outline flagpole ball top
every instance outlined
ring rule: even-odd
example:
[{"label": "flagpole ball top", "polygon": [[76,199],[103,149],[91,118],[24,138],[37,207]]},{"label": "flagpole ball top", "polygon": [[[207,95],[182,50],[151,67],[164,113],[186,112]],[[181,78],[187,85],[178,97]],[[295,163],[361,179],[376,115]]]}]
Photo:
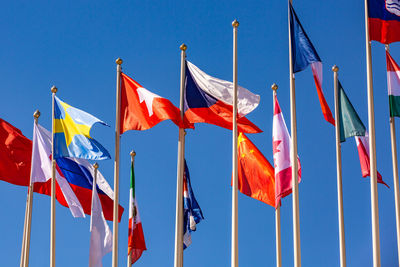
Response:
[{"label": "flagpole ball top", "polygon": [[121,65],[123,62],[124,61],[120,58],[117,58],[116,60],[116,64]]},{"label": "flagpole ball top", "polygon": [[232,23],[232,25],[235,29],[236,28],[239,26],[239,22],[235,19]]},{"label": "flagpole ball top", "polygon": [[57,93],[58,90],[56,86],[52,86],[51,89],[52,94],[53,93]]},{"label": "flagpole ball top", "polygon": [[96,169],[98,169],[99,166],[97,162],[93,164],[93,167]]},{"label": "flagpole ball top", "polygon": [[41,114],[39,110],[36,110],[33,115],[34,118],[37,119],[39,118]]},{"label": "flagpole ball top", "polygon": [[339,71],[339,67],[336,65],[335,64],[332,68],[333,73],[334,72],[338,72]]},{"label": "flagpole ball top", "polygon": [[136,153],[133,149],[130,153],[131,157],[135,157],[136,155]]},{"label": "flagpole ball top", "polygon": [[278,86],[275,82],[274,84],[272,84],[271,88],[274,92],[275,91],[278,89]]},{"label": "flagpole ball top", "polygon": [[185,51],[187,50],[187,46],[183,43],[180,47],[180,50]]}]

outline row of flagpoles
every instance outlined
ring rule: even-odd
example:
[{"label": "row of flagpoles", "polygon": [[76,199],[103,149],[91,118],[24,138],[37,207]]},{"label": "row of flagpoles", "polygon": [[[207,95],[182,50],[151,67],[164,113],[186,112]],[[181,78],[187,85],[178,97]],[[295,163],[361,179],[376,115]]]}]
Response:
[{"label": "row of flagpoles", "polygon": [[[277,100],[277,85],[273,85],[274,116],[273,129],[274,153],[275,170],[258,150],[257,167],[270,169],[268,175],[256,177],[245,177],[246,170],[241,170],[241,153],[241,147],[245,144],[254,146],[243,133],[252,133],[259,132],[258,128],[244,117],[258,105],[257,97],[245,89],[238,86],[237,75],[237,39],[239,23],[235,20],[232,24],[233,28],[233,84],[207,75],[186,59],[186,45],[181,45],[180,104],[178,109],[166,99],[153,94],[122,72],[122,60],[117,58],[116,114],[114,172],[112,260],[112,267],[118,267],[118,222],[121,216],[119,202],[119,179],[120,137],[126,130],[144,130],[152,127],[162,120],[169,119],[179,126],[176,205],[174,267],[183,267],[184,231],[184,191],[187,173],[185,169],[185,128],[193,128],[193,123],[206,122],[232,130],[232,201],[231,266],[238,267],[238,190],[275,207],[276,233],[276,261],[278,267],[282,265],[280,230],[280,199],[292,192],[294,266],[301,266],[299,199],[300,163],[297,151],[297,134],[295,88],[295,73],[299,72],[311,65],[324,119],[335,126],[337,162],[338,218],[339,231],[340,265],[346,267],[346,257],[343,204],[341,153],[341,144],[346,138],[354,136],[357,143],[363,175],[371,177],[371,210],[373,259],[374,267],[380,266],[379,220],[378,211],[377,182],[384,183],[377,169],[376,154],[371,52],[371,39],[386,44],[387,54],[389,99],[400,95],[400,89],[394,89],[400,82],[400,69],[389,54],[389,43],[400,41],[400,37],[393,34],[394,28],[389,28],[384,31],[390,36],[386,39],[377,39],[376,34],[369,38],[375,17],[369,12],[369,8],[385,4],[384,0],[365,0],[365,15],[368,100],[368,133],[345,93],[338,79],[338,67],[334,65],[335,115],[334,119],[322,91],[322,62],[299,20],[289,0],[288,5],[290,105],[291,131],[290,137]],[[51,213],[50,266],[55,267],[55,215],[56,181],[58,161],[66,157],[96,160],[110,158],[107,151],[93,139],[91,145],[96,147],[97,153],[89,150],[79,151],[75,142],[89,141],[89,131],[93,124],[102,121],[85,112],[70,106],[56,97],[57,87],[52,87],[52,130],[49,134],[51,149],[51,174],[46,178],[51,178]],[[32,216],[32,198],[34,190],[34,156],[32,156],[21,256],[21,266],[28,266],[29,260],[30,232],[30,223]],[[400,116],[392,113],[392,99],[390,121],[398,249],[400,256],[400,201],[394,116]],[[242,179],[263,179],[270,182],[273,178],[274,190],[272,198],[265,187],[260,189],[264,194],[262,199],[255,197],[252,191],[243,187]],[[214,105],[219,105],[220,110],[229,110],[232,117],[230,121],[216,113],[208,113],[209,118],[205,119],[204,114],[196,113],[193,108],[203,108],[212,110]],[[98,170],[98,164],[94,167],[91,211],[98,207],[96,181]],[[199,103],[193,100],[188,90],[202,96],[206,95],[210,100]],[[38,120],[40,113],[36,111],[35,115],[33,148],[35,148],[35,131],[39,131]],[[133,195],[129,214],[136,215],[136,200]],[[222,87],[214,88],[207,86],[210,80],[217,81]],[[238,104],[238,97],[248,102],[247,110]],[[225,90],[228,95],[216,96],[217,90]],[[128,256],[128,267],[132,264],[132,249]],[[388,63],[392,64],[390,68],[397,76],[390,76]],[[156,106],[159,102],[163,103],[164,107]],[[398,94],[391,94],[394,90],[399,90]],[[132,177],[134,156],[132,153]],[[110,239],[110,234],[102,237]],[[94,219],[92,214],[91,228]]]}]

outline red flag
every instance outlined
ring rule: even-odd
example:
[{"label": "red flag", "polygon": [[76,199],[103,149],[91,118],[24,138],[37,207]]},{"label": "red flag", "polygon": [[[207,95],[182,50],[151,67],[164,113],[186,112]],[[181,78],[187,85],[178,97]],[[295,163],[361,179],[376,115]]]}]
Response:
[{"label": "red flag", "polygon": [[121,73],[121,100],[120,121],[121,119],[120,130],[121,134],[129,130],[146,130],[153,127],[160,122],[169,119],[173,121],[177,126],[185,128],[194,128],[193,125],[187,122],[183,123],[181,119],[180,110],[176,107],[167,99],[159,96],[147,90],[134,80],[123,73]]}]

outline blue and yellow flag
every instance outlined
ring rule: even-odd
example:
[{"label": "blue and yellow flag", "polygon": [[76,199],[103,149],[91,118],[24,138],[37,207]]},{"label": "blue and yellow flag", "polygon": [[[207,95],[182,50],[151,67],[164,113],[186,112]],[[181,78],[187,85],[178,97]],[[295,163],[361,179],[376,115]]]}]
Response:
[{"label": "blue and yellow flag", "polygon": [[103,146],[90,136],[91,127],[96,123],[100,123],[107,126],[107,124],[88,113],[73,107],[62,101],[59,98],[55,97],[54,117],[55,131],[54,137],[55,153],[55,158],[67,157],[80,158],[94,160],[102,160],[111,158],[109,153]]}]

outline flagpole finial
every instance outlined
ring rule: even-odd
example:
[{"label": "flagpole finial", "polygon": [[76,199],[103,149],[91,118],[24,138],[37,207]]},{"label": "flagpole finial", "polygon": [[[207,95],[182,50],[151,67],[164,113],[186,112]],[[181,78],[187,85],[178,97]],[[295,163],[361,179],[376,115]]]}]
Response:
[{"label": "flagpole finial", "polygon": [[273,85],[272,83],[271,89],[276,92],[278,88],[278,86],[275,82]]},{"label": "flagpole finial", "polygon": [[232,25],[235,29],[236,28],[239,26],[239,22],[235,19],[232,23]]},{"label": "flagpole finial", "polygon": [[339,71],[339,67],[336,65],[335,64],[332,68],[333,73],[334,72],[338,72]]},{"label": "flagpole finial", "polygon": [[97,162],[93,164],[93,167],[96,169],[98,169],[99,166]]},{"label": "flagpole finial", "polygon": [[51,89],[52,94],[53,93],[57,93],[58,90],[56,86],[52,86]]},{"label": "flagpole finial", "polygon": [[130,154],[133,159],[136,155],[136,153],[133,149],[130,153]]},{"label": "flagpole finial", "polygon": [[37,119],[39,118],[41,114],[39,110],[36,110],[33,115],[34,118]]},{"label": "flagpole finial", "polygon": [[123,62],[124,61],[120,58],[117,58],[116,60],[116,64],[121,65]]},{"label": "flagpole finial", "polygon": [[185,51],[187,50],[187,46],[183,43],[180,47],[180,50]]}]

